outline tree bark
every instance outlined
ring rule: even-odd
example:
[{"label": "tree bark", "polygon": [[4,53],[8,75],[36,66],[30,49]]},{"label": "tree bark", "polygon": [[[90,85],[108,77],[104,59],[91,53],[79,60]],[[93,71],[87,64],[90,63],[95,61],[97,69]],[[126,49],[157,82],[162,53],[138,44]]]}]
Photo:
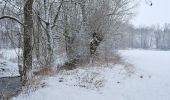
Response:
[{"label": "tree bark", "polygon": [[23,69],[22,84],[23,86],[26,85],[26,84],[31,77],[32,61],[32,43],[33,27],[33,21],[32,17],[33,15],[32,8],[33,4],[33,0],[27,0],[24,6],[24,42],[23,57]]},{"label": "tree bark", "polygon": [[46,30],[47,44],[47,50],[46,65],[48,67],[53,67],[54,65],[53,66],[54,62],[54,58],[53,55],[54,57],[53,52],[53,47],[52,49],[53,43],[52,32],[51,27],[50,12],[50,6],[49,8],[50,1],[46,1],[44,0],[45,15],[46,26]]}]

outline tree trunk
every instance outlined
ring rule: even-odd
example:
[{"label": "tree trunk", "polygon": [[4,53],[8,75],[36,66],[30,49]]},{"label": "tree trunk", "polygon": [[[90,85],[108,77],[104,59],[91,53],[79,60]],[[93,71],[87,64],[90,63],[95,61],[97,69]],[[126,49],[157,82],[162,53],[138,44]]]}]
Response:
[{"label": "tree trunk", "polygon": [[23,72],[22,81],[22,85],[26,85],[26,84],[31,77],[32,61],[32,42],[33,28],[33,24],[32,13],[33,15],[32,10],[33,0],[27,0],[24,7],[24,42],[23,57]]},{"label": "tree trunk", "polygon": [[50,1],[46,1],[44,0],[45,15],[46,25],[46,29],[47,43],[47,50],[46,65],[48,67],[53,67],[54,65],[53,48],[52,49],[53,43],[53,41],[52,34],[53,36],[51,27],[50,12],[50,6],[49,5]]},{"label": "tree trunk", "polygon": [[50,25],[51,24],[46,24],[46,28],[47,32],[46,30],[47,40],[47,64],[46,62],[47,67],[53,67],[54,65],[54,57],[52,56],[54,56],[53,54],[52,41],[53,43],[52,34],[51,30],[52,32]]},{"label": "tree trunk", "polygon": [[79,36],[80,42],[78,43],[80,43],[79,47],[80,46],[79,52],[82,52],[80,53],[79,54],[79,58],[80,62],[85,63],[89,63],[90,59],[90,35],[88,29],[87,20],[87,16],[86,12],[85,8],[86,10],[85,5],[86,1],[83,1],[80,5],[80,6],[82,13],[82,25],[80,33],[79,32],[80,38]]},{"label": "tree trunk", "polygon": [[41,11],[37,10],[37,16],[36,17],[37,21],[35,25],[37,26],[36,29],[34,37],[35,35],[34,39],[36,40],[34,40],[35,48],[36,59],[39,60],[40,58],[40,51],[41,53],[40,48],[40,38],[42,34],[41,33],[41,28],[40,21],[41,21],[39,17],[40,16],[40,12]]}]

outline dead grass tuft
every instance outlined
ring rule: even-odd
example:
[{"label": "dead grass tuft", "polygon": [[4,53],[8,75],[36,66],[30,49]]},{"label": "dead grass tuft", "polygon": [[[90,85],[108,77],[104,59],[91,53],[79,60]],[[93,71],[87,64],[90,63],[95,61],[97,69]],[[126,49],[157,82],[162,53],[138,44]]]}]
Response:
[{"label": "dead grass tuft", "polygon": [[35,91],[39,89],[39,88],[43,88],[47,86],[46,83],[45,83],[41,81],[48,77],[55,75],[56,71],[57,73],[56,69],[48,68],[49,67],[45,67],[43,68],[37,69],[37,71],[34,71],[33,74],[32,78],[31,78],[23,88],[23,93],[27,95],[31,94],[30,93]]},{"label": "dead grass tuft", "polygon": [[54,69],[47,67],[43,67],[45,68],[41,68],[37,71],[36,71],[32,73],[36,76],[50,76],[54,75],[56,71]]},{"label": "dead grass tuft", "polygon": [[12,93],[9,91],[4,91],[6,92],[2,93],[2,99],[5,100],[10,100],[12,97]]},{"label": "dead grass tuft", "polygon": [[122,57],[121,58],[120,54],[116,53],[112,54],[108,55],[110,56],[101,55],[103,54],[99,55],[95,55],[92,59],[93,60],[92,63],[95,64],[103,64],[107,63],[118,64],[122,64],[124,61]]}]

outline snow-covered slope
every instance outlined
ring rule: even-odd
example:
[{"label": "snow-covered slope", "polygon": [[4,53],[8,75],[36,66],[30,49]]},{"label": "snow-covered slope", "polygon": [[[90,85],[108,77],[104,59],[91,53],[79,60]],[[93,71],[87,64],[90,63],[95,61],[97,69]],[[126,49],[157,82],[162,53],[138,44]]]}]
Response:
[{"label": "snow-covered slope", "polygon": [[119,52],[126,58],[124,59],[133,64],[134,68],[132,66],[114,65],[110,64],[106,65],[95,66],[91,68],[81,69],[76,69],[72,71],[64,71],[58,75],[51,77],[47,78],[47,79],[42,81],[42,87],[36,91],[26,94],[22,93],[17,97],[13,98],[13,100],[170,100],[170,62],[170,51],[156,51],[136,50],[123,50]]},{"label": "snow-covered slope", "polygon": [[19,76],[18,66],[17,63],[18,49],[1,49],[0,52],[0,77],[6,77]]},{"label": "snow-covered slope", "polygon": [[[21,55],[21,49],[0,49],[0,58],[2,58],[6,60],[16,60],[17,61],[18,56]],[[19,52],[20,52],[20,53],[19,54]]]},{"label": "snow-covered slope", "polygon": [[18,65],[15,63],[2,59],[0,59],[0,77],[6,77],[19,76]]}]

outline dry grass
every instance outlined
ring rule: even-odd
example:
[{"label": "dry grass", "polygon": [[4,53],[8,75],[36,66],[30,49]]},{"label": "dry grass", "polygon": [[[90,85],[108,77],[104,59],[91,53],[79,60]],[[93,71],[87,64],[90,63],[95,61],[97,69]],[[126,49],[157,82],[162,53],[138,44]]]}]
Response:
[{"label": "dry grass", "polygon": [[56,70],[48,67],[43,67],[45,68],[41,68],[37,71],[36,71],[32,73],[36,76],[51,76],[55,74],[56,72]]},{"label": "dry grass", "polygon": [[82,87],[82,86],[86,88],[97,89],[99,89],[104,86],[104,80],[105,82],[104,77],[101,77],[100,73],[94,72],[87,73],[87,71],[83,76],[79,78],[79,86]]},{"label": "dry grass", "polygon": [[56,69],[49,68],[47,67],[43,67],[45,68],[41,68],[36,71],[33,72],[33,76],[32,77],[22,89],[24,94],[29,95],[30,93],[35,91],[39,89],[39,88],[43,88],[47,86],[46,83],[45,83],[41,81],[48,77],[55,75],[57,71],[56,70]]},{"label": "dry grass", "polygon": [[9,91],[4,91],[6,92],[2,93],[2,96],[3,100],[10,100],[12,97],[12,93]]},{"label": "dry grass", "polygon": [[124,61],[122,57],[117,53],[113,53],[115,54],[111,54],[107,56],[106,56],[102,54],[96,55],[91,59],[93,59],[93,63],[96,64],[102,64],[107,63],[118,64],[122,64]]},{"label": "dry grass", "polygon": [[98,53],[95,57],[94,55],[93,61],[94,60],[92,64],[92,66],[99,66],[107,64],[109,65],[107,66],[108,68],[110,63],[111,64],[119,65],[123,66],[123,68],[126,72],[127,75],[130,76],[135,73],[135,69],[134,65],[127,62],[126,59],[125,59],[121,56],[122,55],[117,52],[113,52],[107,55],[107,56],[102,52]]}]

